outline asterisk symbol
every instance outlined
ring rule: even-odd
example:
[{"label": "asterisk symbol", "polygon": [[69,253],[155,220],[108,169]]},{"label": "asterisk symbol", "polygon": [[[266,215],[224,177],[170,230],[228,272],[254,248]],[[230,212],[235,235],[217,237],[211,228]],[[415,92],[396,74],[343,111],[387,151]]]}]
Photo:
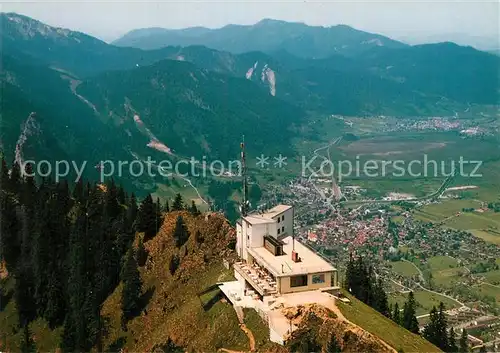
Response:
[{"label": "asterisk symbol", "polygon": [[287,165],[287,161],[286,163],[287,157],[283,157],[280,153],[278,157],[274,157],[275,160],[274,165],[275,167],[282,168],[282,167]]},{"label": "asterisk symbol", "polygon": [[260,157],[257,157],[257,161],[256,165],[261,168],[265,168],[269,163],[268,161],[269,157],[267,157],[262,154],[261,155]]}]

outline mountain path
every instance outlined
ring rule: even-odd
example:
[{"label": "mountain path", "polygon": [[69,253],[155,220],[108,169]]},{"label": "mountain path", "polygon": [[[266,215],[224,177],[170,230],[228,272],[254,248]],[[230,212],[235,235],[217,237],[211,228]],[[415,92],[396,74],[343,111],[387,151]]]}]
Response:
[{"label": "mountain path", "polygon": [[237,306],[233,306],[236,312],[240,325],[240,329],[245,333],[249,340],[250,349],[250,353],[255,351],[255,339],[251,330],[245,325],[244,320],[244,313],[242,307]]}]

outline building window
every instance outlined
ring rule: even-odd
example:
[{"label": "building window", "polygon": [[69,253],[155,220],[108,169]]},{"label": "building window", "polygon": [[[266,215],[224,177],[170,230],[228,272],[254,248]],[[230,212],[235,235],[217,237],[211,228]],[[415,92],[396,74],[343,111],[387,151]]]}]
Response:
[{"label": "building window", "polygon": [[325,274],[313,274],[312,277],[312,283],[314,284],[325,283]]},{"label": "building window", "polygon": [[290,287],[298,287],[307,286],[308,279],[307,275],[297,275],[299,276],[294,276],[290,277]]},{"label": "building window", "polygon": [[283,222],[284,220],[284,214],[281,219],[282,219]]},{"label": "building window", "polygon": [[279,222],[277,223],[280,223],[280,219],[281,220],[279,216],[277,221]]},{"label": "building window", "polygon": [[284,225],[281,229],[282,232],[284,232]]},{"label": "building window", "polygon": [[278,236],[280,233],[280,229],[278,229],[277,232]]}]

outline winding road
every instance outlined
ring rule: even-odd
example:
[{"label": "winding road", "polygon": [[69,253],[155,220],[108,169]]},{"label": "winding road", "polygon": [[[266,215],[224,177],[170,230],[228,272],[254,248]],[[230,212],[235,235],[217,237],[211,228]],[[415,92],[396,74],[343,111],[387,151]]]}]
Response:
[{"label": "winding road", "polygon": [[[333,172],[333,163],[330,158],[329,148],[337,144],[344,138],[340,136],[325,146],[317,148],[313,152],[313,157],[319,157],[324,160],[332,164],[332,183],[336,183],[335,178]],[[333,195],[329,198],[326,197],[323,191],[319,188],[311,181],[312,177],[319,175],[323,168],[319,168],[318,170],[310,174],[308,180],[314,187],[318,194],[329,203],[330,207],[334,208],[332,204]],[[327,149],[327,153],[328,157],[325,156],[317,152]]]}]

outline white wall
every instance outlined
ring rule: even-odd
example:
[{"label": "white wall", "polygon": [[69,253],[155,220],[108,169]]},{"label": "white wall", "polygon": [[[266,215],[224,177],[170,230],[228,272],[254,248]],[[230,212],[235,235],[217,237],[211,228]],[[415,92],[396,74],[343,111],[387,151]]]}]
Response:
[{"label": "white wall", "polygon": [[256,247],[261,247],[264,245],[263,242],[263,238],[266,233],[267,233],[267,229],[266,224],[255,224],[251,226],[251,231],[249,247],[253,248]]},{"label": "white wall", "polygon": [[[280,229],[280,234],[274,233],[272,234],[277,234],[277,236],[281,236],[284,234],[290,236],[294,235],[293,234],[293,219],[294,215],[293,208],[290,208],[290,209],[272,218],[277,221],[278,221],[279,218],[279,222],[276,223],[276,227]],[[284,220],[282,220],[283,218],[284,216]],[[283,230],[284,227],[284,232]]]},{"label": "white wall", "polygon": [[[258,247],[264,247],[264,236],[268,234],[276,238],[276,237],[284,235],[293,235],[293,208],[292,208],[274,217],[275,223],[265,223],[252,225],[243,219],[241,221],[241,226],[237,224],[237,252],[240,257],[245,260],[248,260],[248,256],[246,250],[249,247],[253,248]],[[280,234],[277,233],[279,227]]]},{"label": "white wall", "polygon": [[270,224],[266,224],[267,228],[267,234],[275,238],[277,237],[277,223],[268,223]]}]

